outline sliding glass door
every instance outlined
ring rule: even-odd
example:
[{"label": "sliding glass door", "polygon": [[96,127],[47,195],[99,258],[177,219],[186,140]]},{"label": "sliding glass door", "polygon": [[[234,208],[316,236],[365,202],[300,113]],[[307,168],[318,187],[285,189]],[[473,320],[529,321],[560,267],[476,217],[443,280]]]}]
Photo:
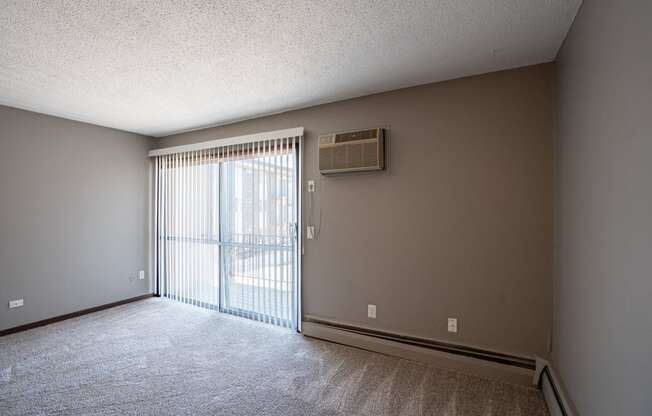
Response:
[{"label": "sliding glass door", "polygon": [[293,326],[296,265],[297,222],[296,187],[296,155],[292,148],[267,149],[254,158],[227,161],[221,164],[220,239],[222,297],[220,306],[223,311],[285,326]]},{"label": "sliding glass door", "polygon": [[155,251],[159,293],[168,298],[278,325],[295,328],[297,320],[298,230],[298,137],[282,139],[159,156],[155,161],[156,181],[156,244]]}]

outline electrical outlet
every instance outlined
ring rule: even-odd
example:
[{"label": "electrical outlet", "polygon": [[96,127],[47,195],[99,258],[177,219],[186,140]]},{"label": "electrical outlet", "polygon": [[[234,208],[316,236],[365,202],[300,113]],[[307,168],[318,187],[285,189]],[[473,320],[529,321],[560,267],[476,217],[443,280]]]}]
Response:
[{"label": "electrical outlet", "polygon": [[448,318],[448,332],[457,333],[458,331],[458,327],[457,318]]},{"label": "electrical outlet", "polygon": [[309,180],[308,183],[308,192],[312,193],[315,192],[315,181],[313,180]]},{"label": "electrical outlet", "polygon": [[16,300],[11,300],[9,303],[9,308],[11,308],[22,307],[24,304],[24,300],[22,299],[18,299]]},{"label": "electrical outlet", "polygon": [[368,318],[376,319],[376,305],[369,304],[368,307]]},{"label": "electrical outlet", "polygon": [[140,280],[144,280],[145,278],[145,272],[146,271],[143,270],[139,271],[139,278]]},{"label": "electrical outlet", "polygon": [[315,238],[315,227],[313,226],[307,226],[307,234],[306,238],[311,240]]}]

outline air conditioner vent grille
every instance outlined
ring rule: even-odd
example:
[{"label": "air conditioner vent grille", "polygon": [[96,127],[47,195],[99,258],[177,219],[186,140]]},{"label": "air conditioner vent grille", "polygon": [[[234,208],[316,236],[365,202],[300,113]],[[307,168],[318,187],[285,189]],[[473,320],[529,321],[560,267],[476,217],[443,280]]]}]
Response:
[{"label": "air conditioner vent grille", "polygon": [[348,172],[380,170],[384,169],[384,129],[379,128],[330,134],[319,136],[319,166],[321,174],[331,174]]},{"label": "air conditioner vent grille", "polygon": [[369,130],[365,130],[345,133],[335,134],[335,143],[344,143],[354,141],[366,140],[373,139],[377,139],[378,135],[378,129],[373,129]]}]

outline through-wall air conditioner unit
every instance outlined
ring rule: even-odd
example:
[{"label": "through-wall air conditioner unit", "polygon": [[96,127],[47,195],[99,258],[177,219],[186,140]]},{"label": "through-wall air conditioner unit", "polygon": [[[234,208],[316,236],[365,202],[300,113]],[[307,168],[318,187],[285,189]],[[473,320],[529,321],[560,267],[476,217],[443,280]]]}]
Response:
[{"label": "through-wall air conditioner unit", "polygon": [[365,171],[383,170],[385,166],[384,160],[385,156],[385,133],[383,128],[368,129],[336,133],[318,136],[319,147],[319,165],[320,173],[326,175],[339,173]]}]

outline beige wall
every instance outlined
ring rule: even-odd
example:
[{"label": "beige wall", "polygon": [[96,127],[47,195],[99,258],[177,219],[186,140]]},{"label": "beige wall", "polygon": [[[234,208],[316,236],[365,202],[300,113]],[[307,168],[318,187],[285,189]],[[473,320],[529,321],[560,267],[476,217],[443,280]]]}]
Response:
[{"label": "beige wall", "polygon": [[558,92],[557,247],[553,362],[581,416],[652,415],[652,248],[652,4],[649,0],[627,1],[594,0],[584,2],[558,57]]},{"label": "beige wall", "polygon": [[[541,65],[406,89],[330,104],[159,139],[155,148],[297,126],[306,127],[305,180],[317,179],[316,213],[321,209],[323,224],[320,239],[306,242],[303,273],[303,313],[396,332],[530,355],[547,355],[551,323],[552,215],[552,118],[552,65]],[[382,173],[324,177],[318,174],[316,140],[318,134],[374,126],[390,126],[389,170]],[[449,334],[446,329],[446,317],[459,317],[459,334]],[[367,303],[377,304],[379,317],[373,321],[366,317]]]}]

